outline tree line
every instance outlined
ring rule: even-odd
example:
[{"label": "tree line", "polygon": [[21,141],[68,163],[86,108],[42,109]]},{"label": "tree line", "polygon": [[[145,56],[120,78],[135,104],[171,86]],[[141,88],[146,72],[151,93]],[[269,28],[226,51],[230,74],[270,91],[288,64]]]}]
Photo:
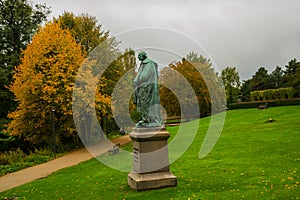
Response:
[{"label": "tree line", "polygon": [[259,91],[264,90],[284,88],[292,88],[295,92],[295,97],[300,97],[300,62],[295,58],[289,61],[284,67],[283,69],[278,66],[270,73],[268,71],[265,67],[260,67],[251,78],[247,80],[241,81],[236,67],[227,67],[222,70],[221,76],[226,90],[227,102],[228,104],[233,103],[242,102],[246,102],[251,101],[250,93],[254,91]]},{"label": "tree line", "polygon": [[[127,71],[135,66],[134,52],[128,48],[125,52],[120,52],[117,41],[107,31],[103,31],[96,18],[87,14],[75,15],[69,12],[65,12],[57,18],[47,21],[47,17],[50,12],[49,8],[43,4],[33,4],[26,0],[1,0],[0,30],[1,58],[0,68],[1,72],[0,78],[1,82],[0,88],[1,106],[0,116],[1,120],[1,148],[5,151],[7,144],[25,149],[50,147],[53,142],[52,127],[52,119],[55,123],[57,145],[62,148],[72,148],[81,144],[74,126],[72,108],[72,95],[76,73],[91,51],[101,43],[105,45],[102,54],[115,54],[117,59],[109,65],[97,83],[94,108],[101,126],[109,133],[117,130],[117,126],[113,119],[111,109],[111,97],[113,89],[119,78],[123,76]],[[97,68],[89,67],[86,71],[84,79],[96,79]],[[88,89],[86,85],[82,84],[82,89]],[[55,119],[51,118],[54,111]]]},{"label": "tree line", "polygon": [[[85,61],[83,77],[77,77],[80,91],[95,91],[83,80],[91,80],[97,83],[94,102],[88,102],[88,96],[82,95],[76,100],[87,110],[96,109],[98,121],[107,134],[117,132],[120,128],[114,119],[129,120],[121,115],[126,112],[123,108],[129,109],[131,119],[139,119],[132,100],[112,115],[112,103],[126,104],[118,98],[112,96],[114,89],[121,77],[136,66],[135,52],[129,48],[122,52],[118,49],[118,42],[108,31],[104,31],[96,18],[87,14],[74,15],[73,13],[66,12],[50,21],[46,20],[51,10],[44,4],[34,4],[26,0],[0,0],[1,9],[0,20],[0,73],[0,134],[1,150],[5,150],[11,147],[20,147],[24,150],[32,148],[42,148],[51,146],[53,142],[52,123],[54,119],[57,134],[55,140],[61,149],[72,148],[81,144],[73,121],[72,102],[72,93],[77,72]],[[227,67],[218,75],[213,68],[210,60],[194,52],[192,52],[180,61],[174,61],[160,71],[161,85],[160,92],[162,105],[165,109],[168,116],[180,116],[183,108],[186,112],[185,120],[210,115],[212,104],[221,105],[217,110],[222,111],[226,102],[221,98],[215,98],[225,87],[227,103],[237,102],[239,98],[245,101],[249,100],[250,91],[272,88],[289,87],[299,87],[300,73],[299,62],[295,59],[288,63],[284,71],[278,67],[269,75],[265,68],[260,68],[252,78],[241,83],[236,67]],[[110,55],[114,55],[116,59],[109,64],[99,80],[95,74],[99,73],[101,63],[96,59],[90,59],[86,62],[88,56],[98,45],[102,44],[101,54],[108,61]],[[127,86],[122,90],[126,93],[131,92],[130,78],[121,80]],[[197,102],[201,116],[194,116],[191,104]],[[86,124],[83,128],[85,133],[89,134],[91,127]],[[193,88],[194,95],[184,89],[189,85]],[[84,113],[77,113],[83,121],[88,119]],[[181,101],[173,91],[180,91]],[[188,82],[181,82],[180,75]],[[215,90],[210,92],[208,85]],[[165,86],[172,86],[173,90]],[[55,115],[53,120],[53,111]]]}]

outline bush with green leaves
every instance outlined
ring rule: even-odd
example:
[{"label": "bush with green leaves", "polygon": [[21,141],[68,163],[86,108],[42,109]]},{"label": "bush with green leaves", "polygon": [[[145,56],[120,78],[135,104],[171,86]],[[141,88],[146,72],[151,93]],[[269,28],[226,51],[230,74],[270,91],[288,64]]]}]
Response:
[{"label": "bush with green leaves", "polygon": [[230,110],[237,109],[256,108],[257,108],[261,105],[265,105],[267,102],[267,107],[285,106],[294,105],[300,105],[300,98],[295,98],[293,99],[288,99],[276,100],[260,101],[250,102],[236,103],[230,104],[228,105],[228,109],[232,109]]},{"label": "bush with green leaves", "polygon": [[252,91],[250,94],[252,102],[253,101],[261,101],[274,100],[291,99],[296,97],[296,93],[295,89],[290,87],[290,88],[269,89],[267,90]]},{"label": "bush with green leaves", "polygon": [[47,149],[39,150],[35,150],[35,151],[28,154],[24,153],[19,147],[18,149],[14,151],[10,151],[2,152],[0,154],[0,176],[5,174],[23,169],[27,167],[28,167],[43,163],[53,159],[54,157],[52,151]]}]

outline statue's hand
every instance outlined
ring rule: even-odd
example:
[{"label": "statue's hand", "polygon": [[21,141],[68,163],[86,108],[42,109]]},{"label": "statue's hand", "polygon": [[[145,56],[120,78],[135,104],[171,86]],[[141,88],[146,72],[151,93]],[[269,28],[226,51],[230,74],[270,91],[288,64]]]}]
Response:
[{"label": "statue's hand", "polygon": [[134,88],[135,86],[135,88],[139,86],[139,83],[135,80],[133,80],[132,84]]},{"label": "statue's hand", "polygon": [[137,83],[134,81],[133,80],[132,85],[135,89],[137,87]]}]

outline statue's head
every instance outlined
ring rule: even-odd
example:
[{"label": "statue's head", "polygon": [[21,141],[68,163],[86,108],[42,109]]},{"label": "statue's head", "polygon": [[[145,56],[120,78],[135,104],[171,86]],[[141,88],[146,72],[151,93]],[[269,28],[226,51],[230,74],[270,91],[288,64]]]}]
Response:
[{"label": "statue's head", "polygon": [[138,55],[138,59],[141,61],[144,61],[147,57],[147,53],[145,51],[141,51]]}]

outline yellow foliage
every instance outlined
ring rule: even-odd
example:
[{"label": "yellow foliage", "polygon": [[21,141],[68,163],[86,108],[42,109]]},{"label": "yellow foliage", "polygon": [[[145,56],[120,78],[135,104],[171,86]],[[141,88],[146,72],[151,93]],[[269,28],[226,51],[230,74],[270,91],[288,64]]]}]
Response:
[{"label": "yellow foliage", "polygon": [[[82,51],[87,52],[91,48],[83,49],[82,45],[88,46],[89,42],[88,38],[83,38],[87,44],[80,44],[81,41],[76,41],[69,30],[63,30],[60,26],[60,22],[51,22],[40,28],[36,35],[32,39],[32,41],[24,51],[21,60],[21,64],[15,68],[14,83],[10,86],[10,90],[14,93],[19,104],[17,110],[8,115],[13,120],[8,125],[8,133],[14,136],[19,136],[35,144],[46,144],[52,143],[52,111],[55,107],[55,122],[59,141],[64,142],[68,142],[73,139],[77,142],[77,135],[73,120],[73,115],[79,115],[81,120],[85,121],[85,115],[82,113],[73,113],[72,108],[72,101],[75,78],[83,83],[78,89],[79,95],[75,97],[78,105],[83,107],[87,111],[97,111],[98,117],[108,119],[112,118],[111,109],[111,94],[115,85],[118,80],[129,68],[133,64],[134,56],[130,59],[121,57],[125,61],[117,61],[107,68],[100,80],[95,71],[103,65],[100,61],[84,60],[86,55]],[[94,34],[92,39],[95,45],[99,42],[97,38],[106,39],[107,34],[102,33],[100,34]],[[114,51],[115,45],[112,38],[106,45],[108,54]],[[81,69],[85,73],[78,73]]]},{"label": "yellow foliage", "polygon": [[[23,52],[20,65],[16,67],[14,76],[15,82],[10,86],[10,90],[14,93],[19,105],[16,111],[9,114],[9,117],[13,119],[8,126],[8,130],[11,135],[20,136],[33,143],[42,143],[41,139],[47,139],[51,131],[52,120],[51,115],[51,110],[53,106],[55,107],[56,121],[59,125],[60,131],[68,135],[74,134],[74,126],[72,120],[72,89],[76,74],[84,59],[84,55],[81,51],[81,47],[74,39],[68,30],[62,30],[58,23],[48,23],[45,27],[41,27],[37,34],[32,39],[32,41]],[[68,133],[69,129],[73,131]]]},{"label": "yellow foliage", "polygon": [[[210,67],[210,62],[206,61],[202,63],[200,62],[195,62],[193,63],[183,58],[181,62],[179,62],[170,64],[169,67],[165,67],[161,72],[161,81],[162,83],[160,95],[161,95],[161,103],[166,110],[169,116],[178,116],[182,115],[181,110],[183,109],[187,111],[191,115],[193,115],[193,111],[188,111],[191,107],[192,103],[197,102],[198,106],[201,111],[200,114],[204,116],[210,114],[211,104],[211,100],[209,91],[207,85],[210,81],[204,78],[207,77],[213,79],[215,75],[214,71]],[[187,87],[192,87],[195,96],[187,89]],[[173,91],[163,86],[171,86],[174,91]],[[175,95],[180,94],[180,97]],[[193,117],[200,117],[198,116],[190,116]],[[186,82],[182,80],[185,78]],[[175,91],[177,94],[172,93]],[[196,97],[198,99],[192,99]]]}]

